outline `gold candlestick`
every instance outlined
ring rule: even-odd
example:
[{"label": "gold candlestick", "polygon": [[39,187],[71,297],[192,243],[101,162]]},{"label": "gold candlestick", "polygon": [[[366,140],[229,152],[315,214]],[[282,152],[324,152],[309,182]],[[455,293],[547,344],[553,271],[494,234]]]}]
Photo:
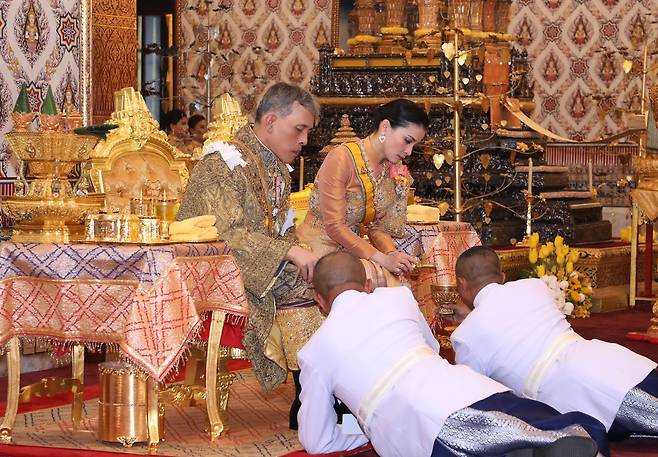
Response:
[{"label": "gold candlestick", "polygon": [[532,202],[533,198],[532,191],[533,167],[533,163],[532,158],[528,158],[528,188],[526,197],[527,203],[526,226],[526,239],[528,239],[532,233],[531,223],[532,219]]},{"label": "gold candlestick", "polygon": [[459,90],[459,57],[460,53],[459,48],[459,38],[458,31],[454,30],[453,44],[455,49],[455,54],[453,57],[453,104],[454,150],[454,206],[455,221],[461,222],[462,218],[462,203],[461,184],[462,164],[460,154],[461,145],[460,112],[459,106],[461,102]]}]

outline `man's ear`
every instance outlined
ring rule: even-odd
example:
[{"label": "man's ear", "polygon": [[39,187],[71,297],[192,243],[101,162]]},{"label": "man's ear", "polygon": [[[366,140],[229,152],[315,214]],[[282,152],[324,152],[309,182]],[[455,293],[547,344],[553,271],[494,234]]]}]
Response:
[{"label": "man's ear", "polygon": [[504,284],[506,281],[506,276],[505,272],[501,271],[501,284]]},{"label": "man's ear", "polygon": [[374,284],[372,280],[373,279],[367,278],[365,283],[364,286],[366,292],[369,293],[373,292],[374,290]]},{"label": "man's ear", "polygon": [[276,121],[278,117],[276,113],[274,112],[267,112],[263,117],[263,123],[266,128],[266,130],[269,134],[272,131],[274,122]]},{"label": "man's ear", "polygon": [[456,279],[457,285],[457,289],[461,296],[461,291],[465,291],[468,287],[468,282],[465,278],[457,276]]},{"label": "man's ear", "polygon": [[315,293],[314,291],[314,299],[323,313],[328,314],[328,308],[326,300],[316,291]]}]

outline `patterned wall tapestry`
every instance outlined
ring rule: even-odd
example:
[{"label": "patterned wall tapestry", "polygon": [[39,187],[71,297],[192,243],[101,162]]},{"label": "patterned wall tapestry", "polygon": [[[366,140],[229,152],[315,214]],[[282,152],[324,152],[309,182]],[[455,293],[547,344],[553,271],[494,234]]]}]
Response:
[{"label": "patterned wall tapestry", "polygon": [[331,31],[330,9],[332,0],[215,0],[208,9],[204,0],[180,0],[179,11],[182,17],[179,35],[182,53],[178,69],[180,92],[184,101],[176,104],[187,108],[196,100],[205,100],[206,87],[204,77],[209,67],[201,52],[206,49],[206,23],[214,24],[212,47],[217,56],[214,64],[211,94],[217,96],[228,91],[240,101],[243,111],[252,113],[260,95],[269,82],[282,80],[307,87],[318,63],[318,47],[330,41]]},{"label": "patterned wall tapestry", "polygon": [[[639,111],[643,48],[646,43],[650,52],[658,49],[658,0],[514,0],[512,17],[508,31],[520,36],[520,44],[528,50],[533,76],[536,107],[532,117],[550,130],[572,139],[592,139],[620,131],[626,124],[626,110]],[[626,75],[623,68],[624,56],[635,63]],[[655,80],[655,69],[649,73],[649,80]],[[658,61],[655,56],[649,59],[650,64]]]},{"label": "patterned wall tapestry", "polygon": [[26,84],[32,109],[39,111],[49,83],[51,87],[60,111],[66,103],[74,103],[79,110],[79,70],[80,6],[78,0],[0,0],[0,151],[1,177],[15,176],[14,164],[3,135],[13,127],[8,113],[12,110],[22,84]]}]

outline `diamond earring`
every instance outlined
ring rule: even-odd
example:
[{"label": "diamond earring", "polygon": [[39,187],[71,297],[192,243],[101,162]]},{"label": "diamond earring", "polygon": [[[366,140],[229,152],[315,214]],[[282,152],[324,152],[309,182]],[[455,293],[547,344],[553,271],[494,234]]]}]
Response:
[{"label": "diamond earring", "polygon": [[378,139],[380,143],[384,143],[386,138],[383,134],[379,136]]}]

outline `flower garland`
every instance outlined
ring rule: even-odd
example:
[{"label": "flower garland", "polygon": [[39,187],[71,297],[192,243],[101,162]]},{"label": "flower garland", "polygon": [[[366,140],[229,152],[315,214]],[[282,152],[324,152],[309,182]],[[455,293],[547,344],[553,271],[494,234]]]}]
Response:
[{"label": "flower garland", "polygon": [[564,239],[559,235],[555,237],[554,241],[539,245],[539,233],[533,233],[529,238],[529,259],[530,263],[529,276],[538,278],[545,282],[552,292],[557,308],[562,312],[573,317],[589,317],[590,313],[592,289],[590,280],[586,275],[573,268],[580,258],[580,252],[576,249],[564,244]]},{"label": "flower garland", "polygon": [[406,195],[413,180],[410,173],[408,169],[405,165],[401,163],[391,164],[388,171],[389,177],[394,180],[395,184],[395,190],[397,194],[401,196]]}]

